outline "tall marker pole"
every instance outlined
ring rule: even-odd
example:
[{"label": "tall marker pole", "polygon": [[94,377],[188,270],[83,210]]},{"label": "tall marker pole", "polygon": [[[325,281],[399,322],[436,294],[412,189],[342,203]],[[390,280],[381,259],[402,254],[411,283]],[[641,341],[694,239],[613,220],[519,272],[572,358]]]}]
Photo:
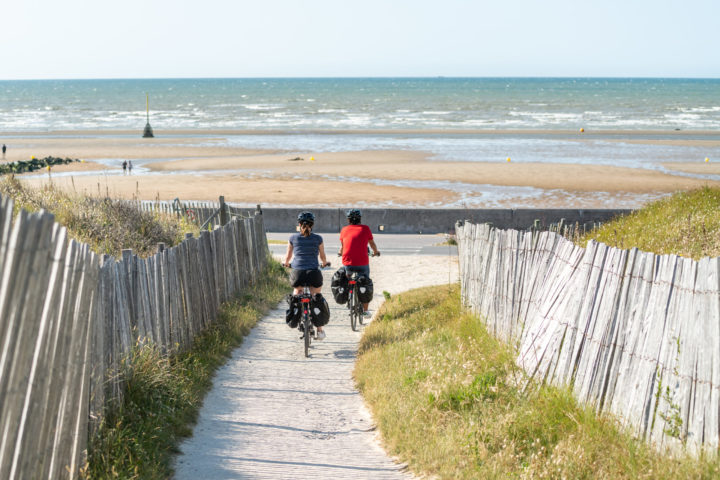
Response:
[{"label": "tall marker pole", "polygon": [[154,138],[154,136],[152,128],[149,122],[149,94],[146,93],[146,114],[147,122],[143,132],[143,138]]}]

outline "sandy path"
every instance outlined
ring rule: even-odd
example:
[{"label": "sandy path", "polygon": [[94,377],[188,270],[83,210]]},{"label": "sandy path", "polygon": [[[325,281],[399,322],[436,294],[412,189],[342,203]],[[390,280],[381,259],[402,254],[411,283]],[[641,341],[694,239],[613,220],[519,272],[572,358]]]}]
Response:
[{"label": "sandy path", "polygon": [[[381,448],[371,417],[354,385],[352,374],[360,333],[350,330],[346,307],[335,304],[329,291],[331,269],[325,275],[324,292],[331,306],[331,322],[326,328],[327,340],[313,343],[311,358],[305,359],[297,332],[288,328],[284,320],[284,302],[262,319],[224,367],[217,372],[213,388],[206,398],[192,437],[183,443],[176,464],[176,479],[271,479],[324,478],[395,479],[412,478],[403,466],[393,461]],[[457,280],[457,260],[447,256],[407,256],[383,256],[371,261],[371,271],[375,286],[375,298],[370,308],[375,309],[383,299],[383,290],[393,294],[420,286],[446,284],[449,278]]]}]

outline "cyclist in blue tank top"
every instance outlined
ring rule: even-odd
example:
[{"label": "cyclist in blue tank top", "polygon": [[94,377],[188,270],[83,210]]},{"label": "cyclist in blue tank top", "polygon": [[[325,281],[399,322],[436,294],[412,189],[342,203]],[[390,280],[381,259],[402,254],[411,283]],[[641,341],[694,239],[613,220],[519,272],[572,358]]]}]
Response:
[{"label": "cyclist in blue tank top", "polygon": [[[289,278],[291,284],[294,288],[294,295],[303,294],[303,286],[309,286],[312,295],[320,294],[322,288],[323,280],[319,267],[324,267],[328,265],[324,249],[323,238],[319,235],[312,233],[312,228],[314,224],[314,215],[308,211],[298,214],[298,221],[300,228],[300,232],[290,236],[285,259],[283,266],[292,268]],[[317,339],[326,338],[322,327],[317,327]],[[318,263],[318,256],[322,263]]]}]

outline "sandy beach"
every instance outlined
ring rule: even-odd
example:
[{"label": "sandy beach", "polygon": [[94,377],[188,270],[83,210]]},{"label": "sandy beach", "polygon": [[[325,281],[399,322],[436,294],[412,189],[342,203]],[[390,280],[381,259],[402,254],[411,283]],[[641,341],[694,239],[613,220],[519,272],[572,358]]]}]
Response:
[{"label": "sandy beach", "polygon": [[[151,139],[101,133],[77,135],[66,133],[47,135],[37,134],[3,138],[9,147],[5,162],[49,156],[76,158],[84,161],[53,168],[49,175],[45,172],[21,175],[27,182],[35,185],[51,182],[57,186],[81,192],[130,198],[171,200],[178,197],[184,200],[209,200],[223,194],[228,201],[240,204],[331,206],[354,204],[364,206],[405,206],[542,207],[609,208],[634,206],[677,191],[719,184],[720,162],[660,162],[652,168],[631,168],[614,165],[516,162],[501,158],[494,162],[480,162],[439,160],[428,152],[400,150],[321,152],[289,152],[280,150],[242,148],[223,143],[222,132],[207,132],[205,137],[174,133]],[[623,141],[655,145],[720,146],[720,138],[696,140],[668,132],[668,137],[656,139],[634,132],[625,134]],[[587,149],[592,137],[575,137],[569,132],[564,132],[568,139]],[[135,166],[131,175],[122,175],[122,160],[132,161]],[[607,141],[620,141],[615,133]]]}]

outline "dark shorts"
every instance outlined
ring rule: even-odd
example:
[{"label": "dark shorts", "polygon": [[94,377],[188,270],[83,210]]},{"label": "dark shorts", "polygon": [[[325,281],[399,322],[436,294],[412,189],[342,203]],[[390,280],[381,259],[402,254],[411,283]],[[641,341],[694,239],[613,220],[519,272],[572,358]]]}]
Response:
[{"label": "dark shorts", "polygon": [[369,265],[359,266],[353,266],[346,265],[344,268],[348,275],[353,272],[357,272],[368,277],[371,275],[369,273],[370,271]]},{"label": "dark shorts", "polygon": [[292,269],[290,273],[289,278],[292,287],[300,287],[309,286],[317,288],[321,287],[323,284],[323,279],[321,271],[319,269],[305,270]]}]

